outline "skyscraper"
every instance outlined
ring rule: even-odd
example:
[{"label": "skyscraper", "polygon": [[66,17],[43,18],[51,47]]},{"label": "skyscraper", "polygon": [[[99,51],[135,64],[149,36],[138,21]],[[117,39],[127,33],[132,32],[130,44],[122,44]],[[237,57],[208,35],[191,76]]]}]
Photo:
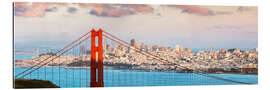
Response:
[{"label": "skyscraper", "polygon": [[146,49],[144,43],[141,43],[140,49],[141,51],[145,51]]},{"label": "skyscraper", "polygon": [[159,47],[159,50],[162,51],[166,51],[166,49],[165,45],[161,45],[163,46]]},{"label": "skyscraper", "polygon": [[257,48],[253,48],[253,52],[256,53],[257,52]]},{"label": "skyscraper", "polygon": [[221,53],[225,53],[225,49],[221,49],[220,53],[221,51]]},{"label": "skyscraper", "polygon": [[153,45],[152,47],[152,51],[157,51],[158,49],[158,45]]},{"label": "skyscraper", "polygon": [[247,50],[245,50],[245,54],[248,55],[249,53],[249,51]]},{"label": "skyscraper", "polygon": [[135,39],[131,39],[131,46],[135,47],[136,49],[137,47],[137,41]]},{"label": "skyscraper", "polygon": [[175,45],[175,51],[178,52],[179,52],[180,45],[179,47],[179,45]]},{"label": "skyscraper", "polygon": [[172,52],[173,50],[173,48],[172,47],[168,47],[167,50],[167,51]]},{"label": "skyscraper", "polygon": [[104,50],[107,50],[107,44],[105,40],[104,44],[104,48],[103,46]]},{"label": "skyscraper", "polygon": [[191,48],[186,48],[186,51],[189,56],[191,53]]},{"label": "skyscraper", "polygon": [[183,55],[183,48],[181,47],[180,46],[179,51],[180,55]]},{"label": "skyscraper", "polygon": [[210,53],[213,54],[214,52],[214,46],[211,46],[210,49]]},{"label": "skyscraper", "polygon": [[128,48],[128,52],[130,53],[134,53],[132,52],[136,51],[131,49],[139,48],[137,46],[137,43],[135,39],[131,39],[130,47]]}]

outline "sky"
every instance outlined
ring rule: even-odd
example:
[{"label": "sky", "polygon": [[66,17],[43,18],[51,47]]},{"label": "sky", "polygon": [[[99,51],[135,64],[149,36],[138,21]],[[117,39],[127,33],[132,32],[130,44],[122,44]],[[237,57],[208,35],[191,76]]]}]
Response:
[{"label": "sky", "polygon": [[33,2],[35,3],[27,2],[14,2],[14,39],[15,49],[51,48],[60,48],[79,37],[82,33],[86,33],[93,28],[98,29],[100,28],[108,32],[117,36],[126,41],[130,41],[133,37],[140,43],[142,42],[148,45],[162,45],[174,47],[175,45],[179,45],[185,48],[208,48],[213,45],[216,48],[258,48],[258,9],[254,6],[209,6],[187,5],[161,5],[153,4],[155,5],[141,4],[109,4],[77,3],[42,3]]}]

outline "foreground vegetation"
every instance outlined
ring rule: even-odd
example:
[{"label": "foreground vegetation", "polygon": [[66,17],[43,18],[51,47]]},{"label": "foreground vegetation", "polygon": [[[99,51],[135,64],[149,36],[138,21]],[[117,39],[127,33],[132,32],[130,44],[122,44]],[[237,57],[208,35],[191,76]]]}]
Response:
[{"label": "foreground vegetation", "polygon": [[61,87],[57,86],[51,82],[46,80],[42,80],[30,79],[15,79],[14,86],[14,88],[17,88],[15,89],[20,88],[59,88]]}]

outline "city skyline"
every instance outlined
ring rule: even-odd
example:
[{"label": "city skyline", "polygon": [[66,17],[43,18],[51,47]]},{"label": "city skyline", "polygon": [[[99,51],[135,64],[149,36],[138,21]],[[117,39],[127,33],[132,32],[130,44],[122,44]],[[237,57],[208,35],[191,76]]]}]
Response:
[{"label": "city skyline", "polygon": [[132,4],[88,4],[66,3],[18,3],[16,2],[14,6],[14,30],[15,48],[38,48],[42,47],[59,48],[67,44],[70,40],[74,40],[75,38],[80,36],[80,34],[88,31],[92,28],[101,28],[118,36],[126,41],[130,41],[131,39],[135,38],[139,44],[143,43],[147,45],[157,45],[161,46],[164,45],[173,47],[178,44],[184,47],[195,48],[208,48],[211,46],[215,46],[215,48],[258,48],[258,36],[257,7],[247,6],[216,6],[174,5],[154,5]]}]

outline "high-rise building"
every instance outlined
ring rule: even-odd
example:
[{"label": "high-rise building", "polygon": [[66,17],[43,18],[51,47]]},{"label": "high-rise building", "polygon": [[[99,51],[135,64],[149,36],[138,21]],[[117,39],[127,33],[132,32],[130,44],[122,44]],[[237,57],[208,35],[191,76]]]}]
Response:
[{"label": "high-rise building", "polygon": [[130,46],[129,48],[128,46],[128,51],[129,53],[133,53],[135,50],[132,49],[138,48],[137,43],[138,42],[134,39],[131,39]]},{"label": "high-rise building", "polygon": [[175,51],[178,52],[179,52],[180,45],[179,47],[179,45],[175,45]]},{"label": "high-rise building", "polygon": [[249,52],[248,50],[245,50],[245,53],[246,55],[250,53]]},{"label": "high-rise building", "polygon": [[173,50],[173,48],[172,47],[168,47],[167,50],[167,51],[172,52]]},{"label": "high-rise building", "polygon": [[152,47],[152,51],[157,51],[158,49],[158,45],[153,45]]},{"label": "high-rise building", "polygon": [[107,44],[105,40],[104,45],[104,47],[103,47],[106,51],[107,49]]},{"label": "high-rise building", "polygon": [[145,49],[145,52],[148,52],[149,50],[149,49],[148,45],[144,45]]},{"label": "high-rise building", "polygon": [[145,45],[144,44],[143,42],[140,47],[141,52],[142,51],[145,51],[146,49]]},{"label": "high-rise building", "polygon": [[137,41],[135,39],[131,39],[131,46],[137,48],[138,48],[137,45]]},{"label": "high-rise building", "polygon": [[225,53],[225,49],[221,49],[220,51],[221,53]]},{"label": "high-rise building", "polygon": [[179,49],[179,54],[182,55],[183,55],[183,48],[181,46]]},{"label": "high-rise building", "polygon": [[122,48],[122,52],[125,53],[127,52],[127,48],[123,46]]},{"label": "high-rise building", "polygon": [[124,47],[120,44],[118,44],[117,47],[118,50],[122,51],[122,47]]},{"label": "high-rise building", "polygon": [[129,47],[128,48],[128,53],[134,53],[135,51],[135,49],[134,51],[135,47],[131,46]]},{"label": "high-rise building", "polygon": [[253,52],[256,53],[257,52],[257,48],[253,48]]},{"label": "high-rise building", "polygon": [[210,49],[210,53],[213,54],[214,52],[214,46],[211,46]]},{"label": "high-rise building", "polygon": [[122,51],[123,49],[121,45],[119,44],[116,49],[115,52],[116,56],[122,56]]},{"label": "high-rise building", "polygon": [[219,51],[215,51],[213,55],[213,58],[216,59],[217,59],[218,54],[219,56]]},{"label": "high-rise building", "polygon": [[186,48],[186,51],[189,56],[191,53],[191,48]]},{"label": "high-rise building", "polygon": [[191,53],[191,48],[186,48],[186,51],[189,53]]},{"label": "high-rise building", "polygon": [[166,49],[165,45],[163,45],[158,49],[161,51],[166,51]]},{"label": "high-rise building", "polygon": [[237,49],[233,51],[235,52],[233,53],[240,54],[241,52],[241,50]]}]

